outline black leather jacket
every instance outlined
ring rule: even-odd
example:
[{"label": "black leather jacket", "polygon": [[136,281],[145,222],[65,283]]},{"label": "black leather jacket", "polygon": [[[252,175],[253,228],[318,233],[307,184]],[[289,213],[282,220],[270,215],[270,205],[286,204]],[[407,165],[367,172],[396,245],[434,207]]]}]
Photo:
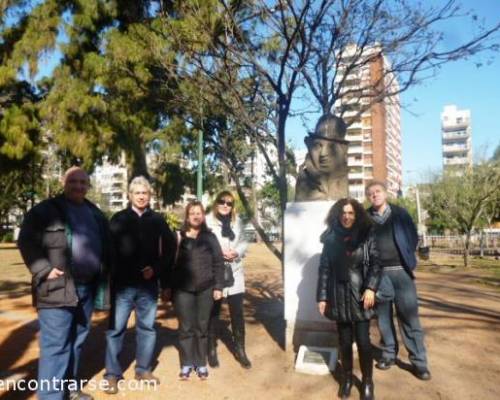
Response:
[{"label": "black leather jacket", "polygon": [[[344,250],[342,239],[332,230],[323,239],[324,244],[319,266],[317,292],[317,301],[327,301],[327,311],[324,316],[340,322],[348,322],[368,320],[374,315],[374,310],[364,310],[361,298],[365,289],[369,288],[376,292],[381,278],[382,270],[379,261],[379,257],[372,230],[368,235],[366,239],[357,246],[350,259],[350,265],[339,265],[338,262],[347,262],[345,257],[339,257],[339,252]],[[339,269],[348,267],[348,280],[344,282],[339,280],[336,273]]]}]

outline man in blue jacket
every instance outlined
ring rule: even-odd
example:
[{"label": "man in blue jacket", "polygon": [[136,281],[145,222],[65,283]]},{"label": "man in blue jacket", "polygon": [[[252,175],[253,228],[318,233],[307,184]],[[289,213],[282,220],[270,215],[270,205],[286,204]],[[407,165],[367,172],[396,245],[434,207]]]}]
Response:
[{"label": "man in blue jacket", "polygon": [[376,242],[380,255],[380,261],[383,268],[383,277],[377,294],[378,300],[377,312],[378,316],[378,324],[382,339],[382,357],[375,366],[383,371],[389,369],[396,361],[398,346],[393,317],[393,303],[394,303],[401,330],[403,342],[408,352],[414,375],[421,380],[429,380],[431,376],[427,366],[427,359],[423,331],[419,320],[417,295],[413,271],[417,264],[415,253],[418,242],[418,233],[412,220],[406,209],[387,203],[387,192],[385,184],[379,181],[373,181],[367,185],[365,193],[371,205],[369,212],[374,223]]}]

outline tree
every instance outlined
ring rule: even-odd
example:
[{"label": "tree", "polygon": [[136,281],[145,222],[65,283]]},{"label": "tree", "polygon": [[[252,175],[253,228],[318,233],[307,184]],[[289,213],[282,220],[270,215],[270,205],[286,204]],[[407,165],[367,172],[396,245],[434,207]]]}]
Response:
[{"label": "tree", "polygon": [[468,266],[470,243],[472,233],[484,224],[487,207],[498,202],[498,189],[500,185],[500,164],[491,162],[475,166],[471,169],[466,171],[463,176],[452,175],[446,174],[439,178],[431,185],[430,194],[425,201],[425,207],[428,211],[431,219],[437,218],[441,221],[445,221],[448,228],[465,235],[464,242],[464,266]]},{"label": "tree", "polygon": [[[191,78],[197,82],[203,81],[204,89],[199,95],[199,99],[212,106],[216,104],[259,145],[259,150],[265,152],[264,142],[272,143],[277,152],[277,164],[268,157],[270,172],[279,186],[280,206],[284,211],[287,200],[287,184],[286,127],[289,116],[302,112],[305,97],[309,96],[316,101],[309,109],[330,113],[336,101],[342,99],[367,100],[358,111],[359,115],[369,107],[401,92],[435,73],[442,64],[474,55],[487,50],[498,50],[498,44],[494,42],[494,34],[500,29],[500,24],[487,28],[478,25],[477,35],[452,47],[439,27],[442,22],[462,16],[474,18],[472,13],[463,12],[456,1],[444,1],[441,6],[424,6],[410,1],[362,0],[339,1],[331,0],[287,0],[242,2],[238,1],[213,0],[208,2],[189,1],[175,2],[178,13],[173,24],[167,16],[165,24],[182,33],[175,36],[177,45],[182,49],[182,57],[178,61],[185,80]],[[347,90],[349,73],[362,67],[387,58],[391,60],[378,70],[378,79],[361,84],[358,90]],[[230,157],[233,149],[225,149],[225,157]],[[397,75],[399,87],[392,84]]]}]

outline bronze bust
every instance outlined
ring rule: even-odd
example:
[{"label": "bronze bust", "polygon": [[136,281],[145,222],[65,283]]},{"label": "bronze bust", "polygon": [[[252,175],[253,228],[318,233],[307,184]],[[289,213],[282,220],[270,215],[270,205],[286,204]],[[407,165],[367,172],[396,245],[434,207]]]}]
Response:
[{"label": "bronze bust", "polygon": [[300,167],[296,185],[295,201],[334,200],[348,196],[348,172],[347,159],[348,143],[345,139],[346,131],[346,125],[342,119],[328,113],[319,119],[314,132],[310,132],[304,140],[308,149],[308,153],[304,162]]}]

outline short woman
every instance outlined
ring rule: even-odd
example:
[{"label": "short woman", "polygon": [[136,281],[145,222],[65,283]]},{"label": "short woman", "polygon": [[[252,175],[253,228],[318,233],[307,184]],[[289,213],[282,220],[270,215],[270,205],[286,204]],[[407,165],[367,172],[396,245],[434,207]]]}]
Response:
[{"label": "short woman", "polygon": [[[223,295],[228,301],[236,359],[245,368],[251,368],[251,363],[247,356],[245,349],[245,330],[243,300],[245,290],[244,273],[242,260],[248,244],[243,235],[243,224],[236,214],[234,197],[230,191],[222,191],[216,197],[212,211],[207,217],[207,224],[216,236],[221,246],[225,263],[229,264],[233,272],[234,284],[224,289]],[[222,300],[215,302],[210,321],[208,344],[208,361],[210,366],[215,367],[219,365],[216,349],[217,331],[217,325],[219,318]]]},{"label": "short woman", "polygon": [[375,301],[375,296],[381,276],[381,269],[369,218],[365,210],[356,200],[348,198],[337,201],[329,211],[326,221],[328,229],[322,236],[323,248],[320,261],[317,291],[318,308],[320,313],[336,321],[339,336],[340,356],[343,371],[343,375],[338,394],[339,398],[345,399],[349,397],[353,383],[352,371],[353,367],[352,345],[354,336],[357,344],[362,375],[361,399],[365,400],[374,399],[373,370],[373,359],[369,334],[370,319],[374,316],[373,308]]},{"label": "short woman", "polygon": [[202,380],[208,378],[207,361],[207,340],[209,320],[214,301],[220,300],[222,296],[223,280],[223,258],[221,248],[216,237],[208,228],[205,221],[205,213],[202,203],[195,201],[186,206],[185,220],[180,233],[177,258],[173,273],[173,295],[174,307],[179,320],[179,342],[181,365],[180,380],[187,380],[193,369]]}]

